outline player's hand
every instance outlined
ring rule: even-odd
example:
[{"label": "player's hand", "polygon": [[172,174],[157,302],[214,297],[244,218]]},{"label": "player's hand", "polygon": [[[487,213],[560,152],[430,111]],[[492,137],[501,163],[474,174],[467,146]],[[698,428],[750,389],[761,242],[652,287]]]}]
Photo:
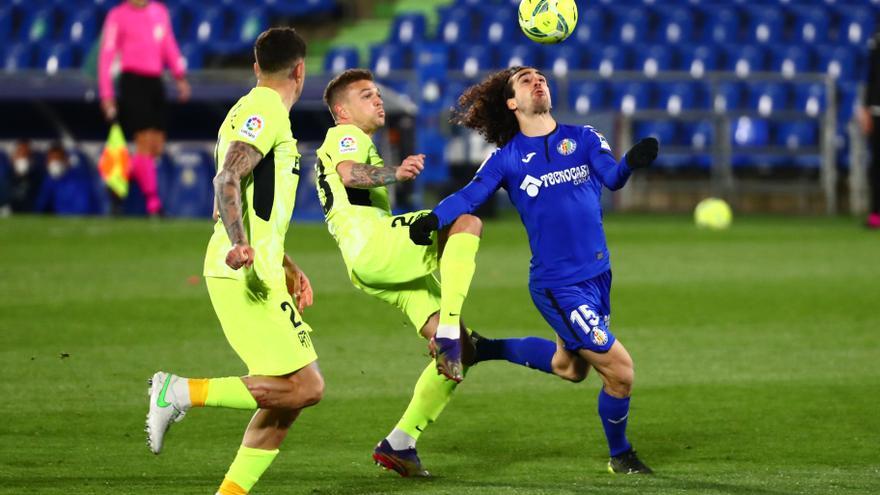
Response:
[{"label": "player's hand", "polygon": [[249,244],[245,243],[246,244],[235,244],[229,251],[226,257],[226,264],[234,270],[237,270],[243,266],[248,267],[252,267],[255,255],[255,251]]},{"label": "player's hand", "polygon": [[429,213],[418,218],[410,224],[409,236],[414,244],[428,246],[432,244],[432,240],[430,236],[432,232],[438,230],[439,226],[439,218],[433,213]]},{"label": "player's hand", "polygon": [[873,117],[871,113],[869,108],[864,107],[860,107],[856,114],[858,122],[862,131],[866,136],[870,136],[873,131]]},{"label": "player's hand", "polygon": [[107,121],[112,121],[116,119],[117,115],[117,108],[115,100],[101,100],[101,108],[104,115]]},{"label": "player's hand", "polygon": [[191,95],[191,87],[186,79],[181,78],[181,79],[176,80],[177,98],[179,102],[184,102],[188,101]]},{"label": "player's hand", "polygon": [[421,154],[417,155],[411,155],[404,159],[400,166],[397,169],[395,173],[396,180],[399,182],[409,181],[415,179],[421,172],[424,168],[424,163],[425,155]]},{"label": "player's hand", "polygon": [[288,291],[295,300],[297,305],[298,312],[302,314],[305,308],[310,307],[313,303],[313,291],[309,279],[306,275],[296,264],[291,266],[285,265],[284,267]]},{"label": "player's hand", "polygon": [[659,143],[657,139],[652,137],[648,137],[641,140],[637,143],[626,153],[625,157],[627,165],[632,169],[638,169],[645,168],[651,165],[658,155],[659,149]]}]

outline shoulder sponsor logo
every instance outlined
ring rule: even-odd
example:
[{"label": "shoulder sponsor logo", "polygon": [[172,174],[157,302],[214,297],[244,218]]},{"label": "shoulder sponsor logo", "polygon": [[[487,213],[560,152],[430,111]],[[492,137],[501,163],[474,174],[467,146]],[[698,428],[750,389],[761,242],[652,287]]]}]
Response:
[{"label": "shoulder sponsor logo", "polygon": [[536,154],[535,152],[531,152],[527,154],[526,157],[521,160],[524,163],[529,163],[531,160]]},{"label": "shoulder sponsor logo", "polygon": [[557,144],[557,151],[560,155],[567,156],[572,154],[576,150],[577,146],[575,141],[569,138],[565,138]]},{"label": "shoulder sponsor logo", "polygon": [[355,152],[357,151],[357,142],[354,137],[350,136],[344,136],[339,142],[339,153],[343,154]]},{"label": "shoulder sponsor logo", "polygon": [[247,119],[242,127],[239,131],[239,134],[252,140],[256,139],[264,127],[264,121],[262,117],[258,115],[252,115]]}]

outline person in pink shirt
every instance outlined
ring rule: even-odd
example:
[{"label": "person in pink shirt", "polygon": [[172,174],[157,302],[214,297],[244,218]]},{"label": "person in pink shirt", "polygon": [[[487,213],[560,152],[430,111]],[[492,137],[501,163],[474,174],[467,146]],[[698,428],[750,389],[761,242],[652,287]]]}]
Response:
[{"label": "person in pink shirt", "polygon": [[[167,9],[161,3],[150,0],[128,0],[113,8],[107,15],[103,28],[98,67],[99,94],[103,111],[107,119],[112,121],[118,118],[127,137],[134,138],[135,150],[131,163],[130,178],[138,184],[146,198],[147,211],[151,216],[161,213],[161,202],[158,195],[155,161],[162,153],[165,141],[166,97],[161,77],[164,67],[169,67],[176,81],[178,101],[186,101],[190,95],[190,87],[185,78],[185,70],[178,46],[175,40]],[[121,72],[118,82],[118,99],[114,94],[110,68],[118,54],[121,59]]]}]

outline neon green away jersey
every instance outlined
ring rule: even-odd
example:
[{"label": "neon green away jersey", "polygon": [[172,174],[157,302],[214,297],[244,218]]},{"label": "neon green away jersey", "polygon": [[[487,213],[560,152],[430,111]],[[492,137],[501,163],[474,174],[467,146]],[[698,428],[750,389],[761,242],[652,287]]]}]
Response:
[{"label": "neon green away jersey", "polygon": [[[243,222],[249,242],[256,252],[252,269],[259,278],[268,284],[284,286],[285,280],[283,268],[284,243],[293,210],[300,171],[300,157],[291,130],[288,111],[276,90],[256,86],[230,109],[219,131],[215,152],[215,160],[219,172],[231,142],[240,141],[254,145],[264,156],[250,175],[241,178]],[[226,265],[225,258],[232,245],[222,221],[218,219],[208,246],[204,266],[204,276],[209,277],[244,279],[246,269],[233,270]]]},{"label": "neon green away jersey", "polygon": [[354,261],[375,229],[375,220],[391,215],[387,188],[383,186],[369,189],[346,188],[336,170],[338,164],[346,160],[382,167],[384,163],[371,139],[358,127],[348,124],[342,124],[329,129],[324,142],[317,151],[316,178],[318,193],[330,232],[339,246],[347,266],[351,267]]}]

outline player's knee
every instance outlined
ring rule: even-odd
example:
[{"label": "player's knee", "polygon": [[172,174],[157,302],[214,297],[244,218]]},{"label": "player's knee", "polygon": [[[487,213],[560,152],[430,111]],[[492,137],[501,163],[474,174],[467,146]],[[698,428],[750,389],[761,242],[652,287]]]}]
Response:
[{"label": "player's knee", "polygon": [[469,233],[473,235],[480,236],[482,232],[482,222],[480,218],[473,215],[465,214],[459,217],[454,223],[453,228],[453,233]]},{"label": "player's knee", "polygon": [[585,380],[587,376],[587,372],[581,372],[578,370],[569,369],[571,370],[566,370],[562,374],[556,373],[561,377],[566,380],[575,383],[579,383]]},{"label": "player's knee", "polygon": [[563,364],[556,362],[552,362],[552,367],[554,374],[565,380],[577,383],[584,381],[586,378],[588,369],[584,367],[579,367],[573,362]]},{"label": "player's knee", "polygon": [[606,381],[606,387],[612,395],[619,397],[630,397],[634,379],[634,373],[633,368],[630,366],[622,369],[616,370],[614,374],[608,377]]}]

